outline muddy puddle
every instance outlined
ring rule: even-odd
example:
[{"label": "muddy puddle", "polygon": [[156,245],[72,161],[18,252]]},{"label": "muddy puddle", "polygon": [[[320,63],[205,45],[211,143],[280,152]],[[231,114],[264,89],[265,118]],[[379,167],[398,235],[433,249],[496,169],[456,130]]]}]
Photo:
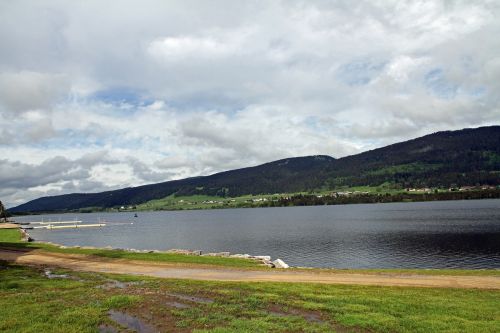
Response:
[{"label": "muddy puddle", "polygon": [[199,297],[181,294],[175,293],[168,293],[167,295],[181,300],[193,302],[198,303],[206,304],[210,304],[214,302],[214,300],[210,298],[203,297]]},{"label": "muddy puddle", "polygon": [[133,282],[122,282],[115,280],[109,280],[108,282],[102,285],[96,287],[98,288],[106,290],[115,289],[125,289],[129,287],[129,286],[133,286],[142,284],[144,283],[139,281]]},{"label": "muddy puddle", "polygon": [[[140,319],[129,314],[114,310],[109,310],[108,314],[111,320],[112,320],[121,326],[134,331],[138,333],[153,333],[157,330],[152,326],[140,320]],[[112,326],[108,326],[108,328],[110,327]]]},{"label": "muddy puddle", "polygon": [[44,272],[44,274],[47,278],[52,279],[65,279],[69,278],[69,275],[67,274],[54,274],[51,270],[47,269],[45,269]]},{"label": "muddy puddle", "polygon": [[174,301],[169,301],[165,302],[165,304],[170,307],[173,307],[179,309],[187,309],[191,307],[190,305]]},{"label": "muddy puddle", "polygon": [[321,315],[316,313],[310,312],[306,312],[295,309],[291,309],[287,312],[283,311],[279,309],[274,309],[269,311],[269,313],[275,316],[281,317],[292,316],[299,316],[303,318],[307,321],[311,323],[320,323],[318,324],[326,323],[321,317]]},{"label": "muddy puddle", "polygon": [[110,325],[105,324],[101,324],[98,328],[98,332],[101,333],[119,333],[118,329]]}]

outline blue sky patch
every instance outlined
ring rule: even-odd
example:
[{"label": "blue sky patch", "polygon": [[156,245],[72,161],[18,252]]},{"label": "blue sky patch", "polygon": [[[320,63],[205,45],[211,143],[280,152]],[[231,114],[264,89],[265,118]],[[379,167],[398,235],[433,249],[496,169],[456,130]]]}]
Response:
[{"label": "blue sky patch", "polygon": [[424,83],[431,93],[441,98],[446,99],[452,99],[456,96],[459,86],[447,80],[443,70],[439,68],[435,68],[427,73],[424,77]]},{"label": "blue sky patch", "polygon": [[377,76],[378,76],[385,66],[387,62],[360,61],[355,61],[343,65],[338,69],[336,74],[339,80],[351,86],[365,85],[369,83]]},{"label": "blue sky patch", "polygon": [[96,92],[91,96],[91,99],[101,101],[112,104],[119,104],[123,103],[130,104],[135,106],[146,105],[150,104],[155,101],[145,98],[143,92],[134,89],[123,87],[116,87]]}]

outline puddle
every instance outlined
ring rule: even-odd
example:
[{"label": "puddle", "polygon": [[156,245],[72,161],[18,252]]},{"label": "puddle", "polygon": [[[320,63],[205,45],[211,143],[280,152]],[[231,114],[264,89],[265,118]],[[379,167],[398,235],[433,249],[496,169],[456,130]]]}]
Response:
[{"label": "puddle", "polygon": [[98,332],[101,333],[118,333],[119,331],[114,327],[110,325],[105,324],[101,324],[98,328]]},{"label": "puddle", "polygon": [[111,280],[107,283],[96,287],[98,288],[107,290],[114,289],[125,289],[130,286],[142,284],[143,283],[138,281],[136,282],[122,282],[114,280]]},{"label": "puddle", "polygon": [[288,313],[276,310],[270,310],[269,313],[275,316],[282,317],[284,317],[292,315],[299,316],[303,318],[307,321],[313,323],[325,323],[325,321],[321,319],[321,318],[320,314],[313,313],[311,312],[303,312],[299,310],[294,309],[290,309]]},{"label": "puddle", "polygon": [[50,279],[55,279],[60,278],[65,279],[69,277],[67,274],[53,274],[50,270],[46,269],[44,271],[45,276]]},{"label": "puddle", "polygon": [[214,302],[214,300],[209,298],[199,297],[192,296],[180,294],[173,293],[169,293],[166,295],[170,296],[183,300],[198,303],[210,304]]},{"label": "puddle", "polygon": [[321,319],[320,315],[313,313],[306,313],[304,314],[301,315],[309,322],[316,323],[325,323],[325,321]]},{"label": "puddle", "polygon": [[110,310],[108,313],[110,318],[117,323],[122,326],[139,333],[153,333],[157,331],[150,325],[143,322],[138,318],[125,313],[114,310]]},{"label": "puddle", "polygon": [[186,309],[191,307],[192,306],[182,303],[173,301],[169,301],[169,302],[164,303],[168,306],[174,307],[180,309]]},{"label": "puddle", "polygon": [[274,311],[269,311],[269,313],[275,316],[282,317],[286,317],[289,315],[287,314],[282,312]]}]

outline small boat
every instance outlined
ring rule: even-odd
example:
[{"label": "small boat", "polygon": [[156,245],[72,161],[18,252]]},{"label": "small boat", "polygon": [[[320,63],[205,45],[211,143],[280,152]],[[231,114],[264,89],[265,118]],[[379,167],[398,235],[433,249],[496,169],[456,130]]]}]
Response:
[{"label": "small boat", "polygon": [[137,218],[138,216],[136,212],[134,215],[134,218]]}]

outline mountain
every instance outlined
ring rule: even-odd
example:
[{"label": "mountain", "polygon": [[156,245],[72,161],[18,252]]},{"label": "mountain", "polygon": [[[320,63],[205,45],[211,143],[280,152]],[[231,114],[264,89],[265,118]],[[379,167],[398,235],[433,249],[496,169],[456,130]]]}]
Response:
[{"label": "mountain", "polygon": [[418,187],[445,187],[482,184],[500,185],[500,125],[454,131],[443,131],[358,154],[337,159],[325,155],[288,158],[256,166],[223,172],[207,176],[191,178],[97,193],[79,193],[39,198],[11,209],[10,212],[25,212],[69,210],[90,207],[109,207],[139,204],[150,200],[163,198],[173,194],[178,195],[192,195],[199,194],[235,197],[246,194],[288,193],[321,189],[333,189],[345,186],[378,186],[383,184],[395,188]]}]

